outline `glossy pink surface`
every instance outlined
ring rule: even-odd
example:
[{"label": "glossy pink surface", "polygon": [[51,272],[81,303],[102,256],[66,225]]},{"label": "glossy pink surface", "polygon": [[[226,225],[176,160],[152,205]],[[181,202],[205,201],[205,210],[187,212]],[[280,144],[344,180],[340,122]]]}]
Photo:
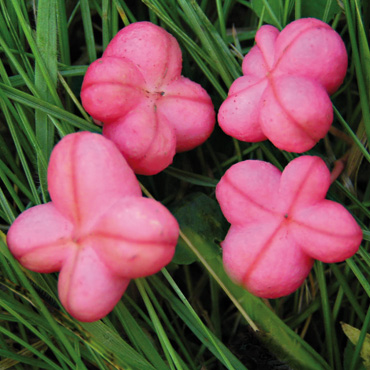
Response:
[{"label": "glossy pink surface", "polygon": [[90,65],[84,79],[81,92],[83,106],[95,121],[103,123],[103,135],[114,142],[136,173],[148,175],[156,174],[171,164],[175,153],[192,149],[201,144],[210,136],[215,124],[215,113],[210,97],[200,85],[182,76],[182,57],[180,48],[175,38],[163,29],[149,22],[137,22],[124,28],[112,39],[101,58]]},{"label": "glossy pink surface", "polygon": [[333,119],[333,112],[329,95],[336,91],[343,81],[347,68],[347,53],[343,42],[338,34],[327,24],[319,20],[311,18],[304,18],[291,23],[280,32],[274,27],[269,25],[261,26],[256,35],[256,44],[245,57],[242,64],[243,76],[234,81],[230,88],[228,97],[221,106],[218,115],[219,124],[225,133],[243,141],[256,142],[268,139],[279,149],[300,153],[310,149],[327,134]]},{"label": "glossy pink surface", "polygon": [[60,300],[68,312],[80,321],[96,321],[110,312],[121,297],[129,283],[130,279],[154,274],[171,261],[174,253],[179,231],[178,223],[166,208],[158,202],[141,196],[141,190],[134,173],[113,143],[99,135],[86,132],[67,135],[56,145],[51,155],[48,170],[48,183],[51,202],[33,207],[22,213],[10,227],[7,237],[9,249],[24,267],[37,272],[46,273],[60,271],[58,286]]},{"label": "glossy pink surface", "polygon": [[291,161],[282,173],[270,163],[256,160],[249,160],[233,165],[221,179],[216,189],[216,197],[226,218],[231,224],[228,234],[222,243],[224,267],[230,277],[255,295],[265,298],[277,298],[292,293],[303,283],[309,272],[315,259],[328,263],[339,262],[351,257],[358,249],[362,239],[362,231],[350,213],[341,204],[325,199],[330,183],[330,172],[321,158],[312,156],[302,156]]}]

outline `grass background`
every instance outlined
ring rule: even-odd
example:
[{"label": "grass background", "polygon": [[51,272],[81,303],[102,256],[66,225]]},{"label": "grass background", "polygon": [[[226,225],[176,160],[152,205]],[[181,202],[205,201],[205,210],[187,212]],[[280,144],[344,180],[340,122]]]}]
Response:
[{"label": "grass background", "polygon": [[[0,302],[0,369],[165,369],[201,370],[210,369],[369,369],[370,346],[367,334],[370,319],[369,296],[370,255],[368,251],[370,209],[369,154],[367,145],[370,134],[370,55],[369,44],[370,6],[367,0],[198,0],[145,0],[141,1],[107,0],[0,0]],[[364,230],[364,240],[358,253],[343,263],[330,265],[317,262],[305,284],[295,294],[276,300],[260,300],[232,283],[223,271],[219,243],[225,236],[228,226],[215,201],[214,189],[221,176],[234,162],[254,158],[267,160],[281,169],[296,155],[278,150],[268,142],[253,144],[239,142],[227,136],[218,128],[204,145],[190,152],[176,155],[173,165],[162,173],[151,177],[139,176],[145,195],[152,196],[170,208],[179,221],[182,230],[175,258],[172,263],[155,276],[135,280],[111,314],[96,323],[80,323],[66,314],[57,297],[57,274],[41,275],[23,269],[12,257],[7,249],[5,236],[10,224],[26,208],[48,201],[46,177],[48,158],[53,147],[64,135],[80,130],[100,131],[80,105],[79,94],[83,77],[88,65],[96,59],[119,29],[134,21],[149,20],[165,28],[177,38],[183,51],[183,75],[201,84],[210,94],[217,111],[234,79],[241,75],[241,60],[253,44],[256,29],[266,22],[281,28],[295,19],[310,16],[319,18],[331,24],[343,37],[349,56],[348,72],[342,87],[332,96],[335,118],[331,132],[308,153],[322,157],[330,168],[345,167],[328,192],[328,198],[338,201],[350,210]]]}]

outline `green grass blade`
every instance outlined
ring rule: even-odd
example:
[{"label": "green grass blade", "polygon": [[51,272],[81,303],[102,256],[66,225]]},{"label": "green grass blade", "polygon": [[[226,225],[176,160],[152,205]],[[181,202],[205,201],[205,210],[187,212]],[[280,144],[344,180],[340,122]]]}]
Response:
[{"label": "green grass blade", "polygon": [[62,368],[58,366],[54,363],[46,356],[44,355],[36,349],[34,347],[15,335],[13,333],[6,329],[0,326],[0,333],[1,333],[5,335],[28,350],[35,355],[40,358],[53,369],[58,370],[63,370]]},{"label": "green grass blade", "polygon": [[223,364],[228,369],[232,369],[247,370],[217,338],[214,334],[209,331],[203,323],[178,286],[166,269],[162,269],[163,274],[179,298],[180,300],[176,299],[164,285],[159,280],[155,278],[155,286],[160,287],[160,294],[164,294],[169,302],[173,305],[174,309],[181,317],[186,324],[210,350]]},{"label": "green grass blade", "polygon": [[222,262],[219,258],[205,259],[198,251],[197,247],[193,245],[186,235],[180,233],[180,235],[189,248],[197,257],[209,273],[216,281],[231,300],[242,315],[255,331],[261,331],[267,333],[270,342],[266,344],[277,351],[288,361],[293,364],[298,368],[305,368],[314,370],[323,369],[329,369],[330,367],[320,355],[277,317],[260,299],[254,296],[232,282],[223,270]]},{"label": "green grass blade", "polygon": [[70,47],[68,33],[68,27],[66,13],[67,12],[66,7],[66,2],[63,0],[57,0],[56,8],[57,12],[57,16],[56,21],[57,21],[58,39],[59,46],[60,58],[61,63],[63,63],[67,65],[71,65]]},{"label": "green grass blade", "polygon": [[360,353],[366,337],[370,322],[370,307],[369,307],[367,312],[366,317],[357,342],[353,355],[351,363],[350,368],[349,370],[356,370],[357,366],[356,365],[359,361],[359,359]]},{"label": "green grass blade", "polygon": [[116,306],[114,311],[117,317],[131,341],[140,352],[141,354],[145,356],[150,363],[157,369],[166,369],[167,366],[159,354],[155,349],[147,334],[145,334],[141,327],[124,304],[120,301]]},{"label": "green grass blade", "polygon": [[[361,58],[358,46],[356,35],[356,30],[354,22],[355,18],[353,14],[348,0],[343,0],[345,11],[346,18],[348,26],[349,34],[351,42],[353,58],[356,71],[359,92],[363,118],[367,135],[368,140],[370,143],[370,118],[369,95],[368,97],[369,92],[366,87],[365,82],[366,81],[363,70],[361,62]],[[360,47],[364,47],[362,43]]]},{"label": "green grass blade", "polygon": [[325,343],[327,344],[327,348],[329,360],[329,364],[330,364],[332,368],[336,368],[341,369],[341,365],[340,360],[336,357],[335,350],[335,345],[338,345],[335,342],[333,323],[332,315],[330,310],[328,293],[325,278],[323,263],[319,261],[316,261],[315,266],[316,275],[317,275],[321,298],[325,330],[326,335],[325,338]]},{"label": "green grass blade", "polygon": [[145,283],[145,281],[141,279],[136,279],[135,282],[141,295],[147,309],[150,317],[153,324],[159,340],[165,353],[167,360],[169,363],[170,367],[179,370],[184,370],[177,355],[171,344],[159,319],[151,302],[147,293],[147,289],[149,289]]},{"label": "green grass blade", "polygon": [[34,303],[40,311],[44,319],[44,322],[48,324],[55,334],[55,335],[59,340],[62,345],[71,356],[78,365],[83,369],[87,370],[71,345],[65,334],[54,319],[45,305],[30,282],[26,277],[20,268],[17,261],[14,260],[13,256],[11,256],[9,251],[4,241],[0,239],[0,249],[3,254],[7,259],[10,265],[14,270],[16,274],[19,281],[32,297]]},{"label": "green grass blade", "polygon": [[[37,11],[36,40],[37,47],[40,53],[39,58],[36,58],[35,79],[35,85],[42,99],[48,102],[53,102],[53,97],[45,83],[43,67],[47,70],[52,86],[50,88],[56,91],[57,73],[57,42],[56,38],[57,32],[56,18],[57,10],[57,4],[55,0],[39,0]],[[35,130],[37,139],[43,152],[43,157],[48,159],[54,144],[55,127],[49,120],[48,115],[41,110],[37,110],[35,116]],[[38,164],[38,171],[40,183],[43,194],[43,201],[47,202],[47,174],[43,165]],[[40,63],[39,59],[42,59],[43,63]]]},{"label": "green grass blade", "polygon": [[346,295],[358,317],[363,321],[365,320],[365,314],[362,307],[361,306],[351,288],[348,281],[347,282],[347,277],[343,274],[342,273],[339,268],[336,264],[331,264],[330,267],[331,270],[334,274],[339,282],[340,283],[345,295]]},{"label": "green grass blade", "polygon": [[43,100],[6,85],[0,82],[0,90],[3,90],[3,93],[10,99],[18,102],[34,109],[39,110],[65,122],[72,126],[83,130],[95,132],[101,132],[101,129],[97,126],[77,116],[76,115]]},{"label": "green grass blade", "polygon": [[83,24],[87,49],[89,58],[89,62],[91,63],[97,59],[95,42],[93,29],[91,17],[89,1],[87,0],[80,0],[81,13]]},{"label": "green grass blade", "polygon": [[112,366],[117,367],[129,368],[133,370],[157,370],[142,356],[136,351],[116,333],[106,325],[100,321],[92,323],[78,323],[81,329],[80,330],[83,334],[83,338],[85,338],[85,342],[89,347],[112,365]]}]

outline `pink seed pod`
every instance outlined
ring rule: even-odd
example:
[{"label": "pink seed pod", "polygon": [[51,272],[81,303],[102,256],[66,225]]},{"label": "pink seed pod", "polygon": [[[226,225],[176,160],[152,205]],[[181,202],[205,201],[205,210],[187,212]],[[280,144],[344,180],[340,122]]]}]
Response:
[{"label": "pink seed pod", "polygon": [[323,160],[313,156],[302,156],[291,161],[282,173],[270,163],[256,160],[247,160],[233,165],[221,179],[216,188],[216,196],[224,215],[231,224],[228,234],[222,243],[224,267],[229,276],[237,283],[244,286],[251,293],[264,298],[277,298],[294,292],[303,282],[309,273],[315,259],[328,263],[340,262],[352,256],[358,249],[362,239],[362,231],[350,213],[341,204],[325,199],[330,183],[330,173]]},{"label": "pink seed pod", "polygon": [[142,197],[140,187],[134,173],[113,143],[100,135],[86,132],[81,132],[65,136],[56,146],[51,155],[48,170],[48,183],[51,202],[33,207],[22,213],[10,227],[7,237],[7,242],[10,250],[17,260],[25,267],[36,272],[45,273],[60,271],[58,285],[59,297],[66,310],[78,320],[89,322],[100,319],[110,312],[121,297],[129,283],[130,279],[154,274],[170,262],[174,254],[180,228],[176,220],[165,207],[155,200]]},{"label": "pink seed pod", "polygon": [[93,117],[94,121],[103,123],[103,135],[114,142],[135,172],[139,174],[150,175],[158,173],[172,163],[175,153],[190,150],[203,143],[212,133],[215,122],[215,114],[211,98],[200,85],[182,76],[182,57],[180,48],[175,38],[163,29],[149,22],[137,22],[124,28],[112,39],[101,58],[91,64],[86,73],[81,90],[82,103],[87,112]]},{"label": "pink seed pod", "polygon": [[231,85],[228,96],[221,106],[218,115],[219,124],[224,132],[242,141],[257,142],[268,139],[279,149],[299,153],[309,150],[322,138],[326,135],[333,121],[333,111],[329,95],[336,91],[343,81],[347,68],[347,53],[342,39],[328,24],[310,17],[293,21],[280,32],[275,27],[268,25],[262,26],[255,36],[256,44],[244,58],[242,68],[244,76],[240,77]]}]

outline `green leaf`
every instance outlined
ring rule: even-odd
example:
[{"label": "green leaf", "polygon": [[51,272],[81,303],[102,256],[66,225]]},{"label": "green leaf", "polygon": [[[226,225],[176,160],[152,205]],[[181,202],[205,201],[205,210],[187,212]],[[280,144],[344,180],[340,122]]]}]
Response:
[{"label": "green leaf", "polygon": [[309,1],[302,1],[301,8],[302,13],[301,16],[304,17],[311,17],[316,18],[322,20],[326,22],[330,22],[339,11],[341,10],[338,4],[338,1],[334,0],[313,0]]},{"label": "green leaf", "polygon": [[[196,244],[203,255],[208,258],[212,258],[220,255],[221,251],[218,242],[224,239],[226,223],[217,202],[202,193],[194,193],[179,204],[173,212],[174,215],[178,221],[182,230],[193,243]],[[190,252],[184,241],[180,237],[176,250],[173,262],[179,264],[190,264],[197,260],[196,256]]]},{"label": "green leaf", "polygon": [[189,249],[195,254],[211,276],[212,276],[230,299],[251,327],[270,350],[277,355],[280,360],[285,361],[297,369],[303,369],[316,370],[323,369],[327,370],[331,368],[322,357],[306,342],[296,333],[292,330],[259,298],[232,282],[224,270],[222,260],[219,256],[208,258],[202,255],[201,246],[191,242],[185,232],[180,232],[181,237],[185,242]]},{"label": "green leaf", "polygon": [[[355,350],[353,349],[355,348],[353,344],[349,341],[348,341],[344,351],[343,358],[343,367],[344,369],[348,369],[350,368],[352,359],[354,355]],[[358,362],[357,365],[354,370],[366,370],[362,362]]]},{"label": "green leaf", "polygon": [[178,296],[179,299],[165,286],[157,276],[152,276],[153,286],[157,289],[159,294],[165,297],[177,314],[197,337],[212,353],[216,357],[228,368],[226,369],[234,368],[240,370],[247,370],[236,358],[231,352],[204,324],[174,281],[165,268],[162,272]]},{"label": "green leaf", "polygon": [[263,17],[263,22],[273,25],[281,30],[282,26],[280,21],[282,18],[283,12],[283,8],[280,0],[252,0],[251,4],[252,8],[259,18]]},{"label": "green leaf", "polygon": [[[358,329],[350,325],[345,323],[341,323],[342,328],[345,334],[352,343],[352,344],[356,345],[359,339],[361,331]],[[366,334],[366,336],[360,353],[363,360],[364,365],[367,370],[370,369],[370,334]]]},{"label": "green leaf", "polygon": [[148,363],[144,357],[139,355],[133,348],[116,333],[101,321],[90,323],[80,323],[80,327],[83,329],[82,332],[86,336],[85,340],[90,347],[104,358],[110,363],[125,368],[129,367],[131,369],[154,370],[154,368]]},{"label": "green leaf", "polygon": [[89,1],[85,0],[81,0],[80,3],[81,9],[81,13],[83,24],[84,30],[87,49],[90,63],[97,59],[93,29],[91,16],[90,9]]},{"label": "green leaf", "polygon": [[[301,13],[300,17],[311,17],[323,20],[323,21],[328,22],[333,19],[336,14],[341,10],[336,0],[310,0],[310,1],[301,1]],[[284,24],[282,21],[283,15],[283,9],[281,0],[252,0],[251,4],[252,8],[257,15],[259,17],[263,16],[263,21],[266,23],[271,24],[281,29]],[[291,7],[287,10],[290,11]],[[284,18],[288,18],[285,15]]]},{"label": "green leaf", "polygon": [[[36,42],[40,52],[40,56],[43,60],[50,78],[53,88],[56,89],[57,77],[57,62],[56,19],[56,2],[47,0],[39,0],[36,33]],[[36,135],[42,147],[46,158],[48,158],[54,144],[54,127],[52,123],[48,121],[47,114],[41,111],[36,111]],[[40,97],[51,103],[54,101],[45,83],[44,71],[36,59],[35,78],[35,85],[40,94]]]}]

